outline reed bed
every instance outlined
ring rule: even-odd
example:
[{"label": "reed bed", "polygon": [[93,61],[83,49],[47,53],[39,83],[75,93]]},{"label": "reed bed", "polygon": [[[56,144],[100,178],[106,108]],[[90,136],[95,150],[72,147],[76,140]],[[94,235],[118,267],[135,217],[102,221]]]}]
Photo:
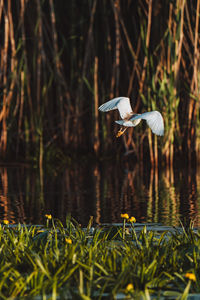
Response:
[{"label": "reed bed", "polygon": [[150,299],[151,295],[155,297],[168,296],[174,299],[185,299],[189,293],[200,293],[200,271],[200,236],[199,231],[193,229],[192,225],[188,228],[166,228],[158,227],[154,230],[150,227],[135,223],[135,217],[130,217],[126,214],[121,214],[123,219],[121,224],[97,227],[92,227],[92,217],[86,228],[82,228],[74,219],[67,218],[65,226],[57,219],[53,219],[51,215],[46,215],[46,225],[42,226],[36,225],[29,226],[20,224],[10,226],[6,220],[1,223],[0,230],[0,248],[1,254],[0,277],[0,299],[38,299],[39,295],[43,299],[84,299],[116,299],[120,295],[127,299],[131,299],[139,296],[143,299]]},{"label": "reed bed", "polygon": [[[169,165],[173,165],[174,155],[184,153],[190,161],[192,157],[199,158],[199,80],[199,15],[200,5],[199,1],[177,0],[173,2],[167,1],[161,5],[158,1],[146,0],[128,1],[112,0],[108,1],[86,0],[79,2],[46,0],[42,1],[19,0],[21,1],[1,0],[0,5],[0,23],[1,27],[0,38],[0,94],[1,98],[0,117],[0,146],[1,158],[24,159],[35,159],[41,168],[45,160],[63,159],[63,153],[92,152],[98,154],[132,150],[137,158],[149,157],[152,164],[158,164],[159,159]],[[115,139],[115,132],[118,126],[114,124],[115,113],[100,116],[97,109],[100,104],[112,98],[121,95],[131,97],[135,112],[156,109],[161,111],[165,120],[165,137],[159,140],[145,127],[141,126],[136,129],[127,131],[119,144]]]}]

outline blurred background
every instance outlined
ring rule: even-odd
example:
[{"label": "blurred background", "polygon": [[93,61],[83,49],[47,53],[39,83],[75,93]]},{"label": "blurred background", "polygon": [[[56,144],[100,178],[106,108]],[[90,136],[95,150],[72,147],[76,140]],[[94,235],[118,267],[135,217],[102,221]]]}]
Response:
[{"label": "blurred background", "polygon": [[[51,0],[0,0],[0,145],[1,209],[0,216],[14,221],[42,222],[38,214],[51,212],[62,218],[68,213],[72,213],[83,222],[92,214],[96,216],[96,221],[115,222],[123,211],[133,213],[142,221],[162,221],[166,224],[177,224],[179,218],[198,218],[199,210],[199,179],[198,164],[200,156],[199,107],[199,32],[200,1],[179,0],[162,2],[157,0],[100,0],[55,1]],[[127,130],[121,138],[115,139],[119,126],[113,122],[118,118],[118,112],[100,113],[97,106],[117,96],[130,97],[134,113],[157,109],[163,114],[165,125],[165,136],[161,137],[154,136],[144,122],[135,128]],[[162,207],[169,208],[164,219],[156,217],[162,215],[159,211]],[[60,201],[60,214],[55,208],[55,204]],[[112,205],[117,209],[116,213],[111,209]],[[35,205],[36,211],[31,207]]]}]

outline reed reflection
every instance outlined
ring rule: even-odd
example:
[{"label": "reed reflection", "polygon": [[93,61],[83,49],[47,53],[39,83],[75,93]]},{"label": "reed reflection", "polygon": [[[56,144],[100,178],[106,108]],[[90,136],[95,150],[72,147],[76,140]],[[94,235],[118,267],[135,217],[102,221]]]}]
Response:
[{"label": "reed reflection", "polygon": [[200,200],[200,168],[163,168],[165,169],[152,168],[139,164],[133,164],[124,161],[118,165],[108,161],[103,163],[79,164],[75,164],[65,168],[61,173],[54,170],[47,173],[44,169],[42,177],[40,170],[33,170],[24,166],[10,168],[0,167],[0,216],[1,220],[5,219],[12,223],[25,223],[40,224],[45,222],[44,214],[49,214],[60,219],[64,222],[67,215],[69,214],[82,224],[86,225],[91,215],[94,216],[94,220],[97,224],[102,223],[106,223],[121,222],[120,214],[126,212],[130,215],[135,216],[138,222],[158,222],[167,225],[180,225],[180,221],[187,225],[193,219],[195,226],[200,226],[200,220],[199,216],[200,210],[199,206]]},{"label": "reed reflection", "polygon": [[1,168],[0,171],[1,176],[0,185],[0,206],[2,211],[3,209],[3,220],[12,220],[13,218],[13,212],[12,210],[10,200],[8,196],[7,198],[8,192],[8,178],[7,169],[5,168]]},{"label": "reed reflection", "polygon": [[[170,182],[164,171],[160,171],[156,168],[143,168],[141,169],[139,165],[134,165],[132,171],[128,168],[121,170],[115,168],[111,170],[107,169],[108,174],[107,177],[102,176],[102,180],[104,180],[104,186],[112,186],[108,190],[107,194],[105,187],[102,191],[102,196],[101,201],[103,202],[110,203],[110,206],[113,207],[112,212],[110,215],[110,222],[119,222],[120,220],[119,212],[126,212],[130,215],[135,216],[138,222],[160,222],[167,225],[178,225],[180,220],[179,212],[177,211],[178,201],[179,197],[175,198],[175,189],[173,180],[173,176],[170,176]],[[102,216],[101,220],[105,222],[106,213],[102,211],[101,215]],[[115,193],[111,193],[112,189],[114,189]],[[102,210],[104,206],[101,205]]]},{"label": "reed reflection", "polygon": [[18,222],[23,223],[31,223],[37,215],[37,221],[40,222],[41,210],[42,208],[40,204],[38,192],[41,191],[37,188],[41,181],[37,179],[37,175],[33,171],[23,167],[24,166],[18,167],[0,167],[0,180],[1,184],[0,189],[0,207],[1,205],[0,216],[1,220],[8,219],[10,223],[14,223]]}]

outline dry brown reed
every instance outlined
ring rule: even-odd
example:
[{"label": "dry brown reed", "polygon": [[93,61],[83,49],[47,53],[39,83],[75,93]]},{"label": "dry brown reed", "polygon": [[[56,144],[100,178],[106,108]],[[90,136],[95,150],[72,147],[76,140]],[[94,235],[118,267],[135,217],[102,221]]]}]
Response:
[{"label": "dry brown reed", "polygon": [[[200,147],[200,135],[197,128],[200,124],[199,105],[199,22],[200,0],[191,2],[186,0],[167,1],[162,5],[152,0],[124,1],[117,0],[103,1],[92,1],[85,0],[78,4],[66,1],[57,2],[52,0],[40,1],[21,0],[17,2],[0,0],[0,23],[1,27],[0,40],[0,92],[1,97],[0,116],[0,152],[2,158],[9,157],[14,153],[15,157],[36,158],[41,166],[46,156],[55,158],[59,149],[68,154],[92,151],[98,154],[122,151],[131,152],[144,160],[148,153],[152,165],[158,165],[159,157],[172,166],[175,155],[185,152],[190,161],[194,157],[199,159]],[[106,115],[98,114],[98,106],[109,99],[121,95],[130,96],[135,112],[156,109],[162,112],[165,120],[165,138],[157,138],[145,127],[141,126],[136,129],[127,131],[120,141],[115,141],[115,132],[117,128],[113,121],[118,114],[114,112]]]}]

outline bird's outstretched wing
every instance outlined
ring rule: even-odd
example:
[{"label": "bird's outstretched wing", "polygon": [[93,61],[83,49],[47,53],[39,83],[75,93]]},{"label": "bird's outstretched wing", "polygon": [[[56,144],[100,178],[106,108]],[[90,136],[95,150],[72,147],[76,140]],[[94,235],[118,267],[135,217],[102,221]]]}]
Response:
[{"label": "bird's outstretched wing", "polygon": [[148,125],[151,129],[153,133],[160,136],[164,135],[164,123],[162,115],[157,111],[149,111],[151,112],[147,112],[143,113],[140,115],[133,116],[130,120],[142,119],[146,120],[146,121]]},{"label": "bird's outstretched wing", "polygon": [[124,119],[132,114],[133,111],[132,110],[130,103],[130,99],[126,97],[117,97],[101,105],[98,109],[101,111],[106,112],[111,110],[118,109],[120,114],[121,118]]}]

